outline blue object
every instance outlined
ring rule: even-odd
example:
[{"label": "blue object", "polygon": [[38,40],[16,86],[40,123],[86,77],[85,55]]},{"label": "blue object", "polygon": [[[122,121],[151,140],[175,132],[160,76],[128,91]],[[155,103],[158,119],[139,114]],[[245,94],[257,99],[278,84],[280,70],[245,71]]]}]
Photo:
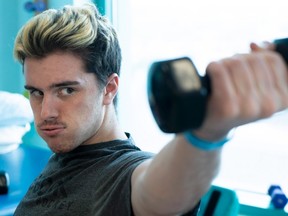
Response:
[{"label": "blue object", "polygon": [[226,137],[225,139],[215,142],[210,142],[200,139],[194,135],[189,131],[187,132],[185,132],[184,135],[185,139],[192,145],[199,149],[206,151],[210,151],[215,150],[221,148],[224,144],[230,140],[230,139]]},{"label": "blue object", "polygon": [[281,190],[282,192],[282,188],[278,185],[271,185],[268,190],[268,195],[271,196],[272,196],[273,191],[277,189]]},{"label": "blue object", "polygon": [[34,3],[32,2],[26,2],[24,6],[27,11],[31,12],[35,10]]},{"label": "blue object", "polygon": [[280,209],[284,209],[285,205],[286,207],[287,202],[287,198],[286,196],[281,190],[277,189],[275,190],[274,190],[271,196],[271,202],[275,208]]},{"label": "blue object", "polygon": [[270,195],[271,199],[271,203],[275,208],[280,209],[284,209],[288,201],[287,197],[286,196],[282,190],[282,188],[278,185],[271,185],[268,190],[268,194]]},{"label": "blue object", "polygon": [[24,6],[25,9],[30,12],[42,12],[47,9],[47,7],[44,1],[38,1],[36,2],[26,2]]},{"label": "blue object", "polygon": [[8,190],[8,194],[0,195],[0,215],[8,216],[13,215],[16,208],[20,201],[26,193],[29,187],[32,182],[40,173],[46,164],[51,155],[52,154],[50,150],[21,144],[18,149],[8,153],[4,154],[0,154],[0,170],[9,174],[10,182]]}]

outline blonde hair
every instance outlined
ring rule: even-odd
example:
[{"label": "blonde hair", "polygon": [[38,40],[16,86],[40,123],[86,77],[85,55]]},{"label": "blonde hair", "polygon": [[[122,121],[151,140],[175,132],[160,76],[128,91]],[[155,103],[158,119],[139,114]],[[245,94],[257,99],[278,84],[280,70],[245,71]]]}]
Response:
[{"label": "blonde hair", "polygon": [[94,4],[85,4],[81,6],[66,6],[59,10],[51,9],[45,11],[29,20],[20,30],[17,35],[14,48],[14,57],[23,65],[26,57],[41,58],[55,51],[61,50],[71,52],[82,59],[86,68],[87,72],[95,73],[100,84],[106,85],[107,78],[113,73],[120,75],[121,57],[121,51],[116,32],[106,17],[101,15]]}]

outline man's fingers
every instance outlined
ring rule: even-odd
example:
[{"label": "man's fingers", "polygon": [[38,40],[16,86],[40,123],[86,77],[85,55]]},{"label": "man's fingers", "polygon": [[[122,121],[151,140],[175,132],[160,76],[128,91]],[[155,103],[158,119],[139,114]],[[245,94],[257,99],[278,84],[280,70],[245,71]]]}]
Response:
[{"label": "man's fingers", "polygon": [[254,42],[250,43],[250,48],[252,52],[263,51],[271,51],[275,50],[275,45],[272,43],[267,41],[263,41],[261,45],[258,45],[258,44]]}]

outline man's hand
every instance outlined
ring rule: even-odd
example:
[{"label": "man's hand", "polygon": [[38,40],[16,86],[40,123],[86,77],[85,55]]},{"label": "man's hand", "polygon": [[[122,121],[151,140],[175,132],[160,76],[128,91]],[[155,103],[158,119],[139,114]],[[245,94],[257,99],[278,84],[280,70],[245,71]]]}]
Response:
[{"label": "man's hand", "polygon": [[279,111],[286,109],[288,105],[288,82],[287,69],[285,63],[279,54],[269,50],[273,49],[273,44],[266,43],[265,47],[258,46],[257,44],[251,44],[252,53],[246,54],[240,54],[214,62],[210,63],[207,68],[207,72],[211,79],[211,86],[212,92],[208,102],[206,118],[201,128],[194,132],[200,137],[207,140],[218,140],[224,137],[232,128],[261,119],[268,117]]}]

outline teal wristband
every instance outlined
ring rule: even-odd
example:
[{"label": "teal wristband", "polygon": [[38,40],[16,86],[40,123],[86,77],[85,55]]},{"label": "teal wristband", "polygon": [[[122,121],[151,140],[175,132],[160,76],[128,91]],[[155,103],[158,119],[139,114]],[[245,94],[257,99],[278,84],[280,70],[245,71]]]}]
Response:
[{"label": "teal wristband", "polygon": [[185,134],[183,134],[185,138],[190,144],[199,149],[206,151],[212,151],[220,148],[231,139],[227,137],[226,138],[216,142],[209,142],[201,139],[197,137],[192,133],[189,131],[186,132],[183,133]]}]

